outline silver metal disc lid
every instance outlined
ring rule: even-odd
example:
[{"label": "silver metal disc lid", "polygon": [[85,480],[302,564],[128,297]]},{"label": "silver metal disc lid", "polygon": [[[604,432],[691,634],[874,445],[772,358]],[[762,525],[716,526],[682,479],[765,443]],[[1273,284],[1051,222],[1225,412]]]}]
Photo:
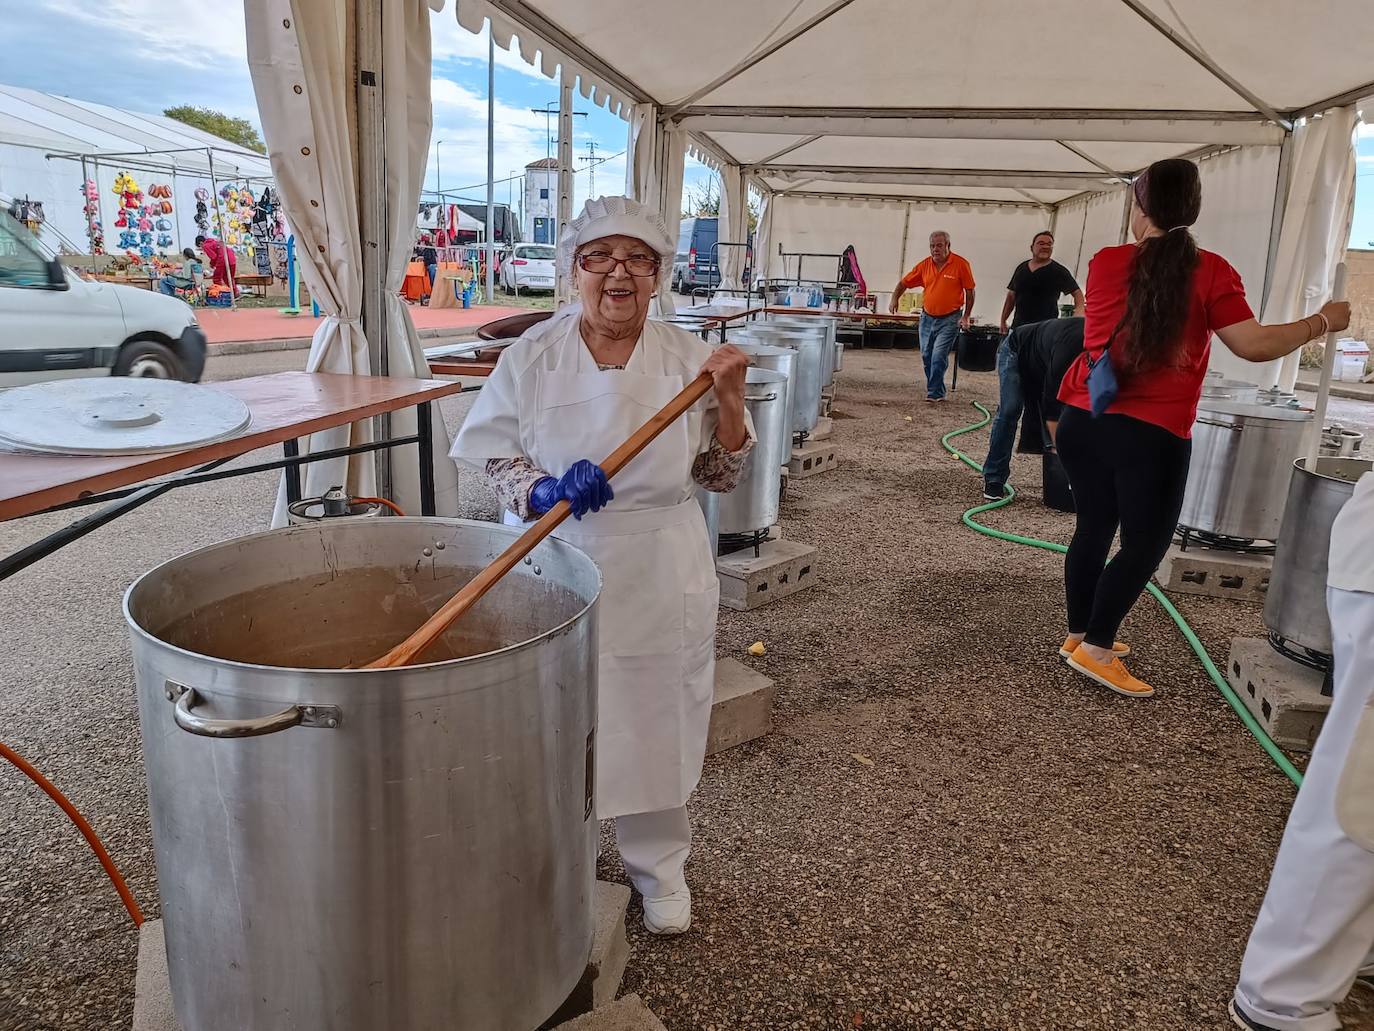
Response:
[{"label": "silver metal disc lid", "polygon": [[252,415],[243,400],[210,387],[170,379],[111,377],[65,379],[0,391],[0,445],[14,450],[73,455],[119,455],[175,451],[235,436],[248,426]]}]

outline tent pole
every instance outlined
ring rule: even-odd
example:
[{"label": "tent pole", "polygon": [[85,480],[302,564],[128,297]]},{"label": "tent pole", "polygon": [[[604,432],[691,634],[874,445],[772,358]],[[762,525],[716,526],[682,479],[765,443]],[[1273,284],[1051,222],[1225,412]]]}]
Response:
[{"label": "tent pole", "polygon": [[[389,376],[389,346],[385,308],[385,281],[389,262],[387,224],[385,89],[382,0],[357,0],[355,15],[347,30],[355,34],[357,146],[357,199],[363,262],[361,324],[368,347],[370,375]],[[374,452],[377,487],[380,496],[389,498],[395,496],[390,448]],[[393,431],[390,413],[382,413],[374,423],[378,439],[390,439]]]},{"label": "tent pole", "polygon": [[1274,266],[1276,259],[1289,189],[1294,146],[1292,132],[1286,134],[1280,150],[1266,261],[1264,280],[1261,296],[1261,311],[1267,306],[1272,285]]},{"label": "tent pole", "polygon": [[1124,191],[1122,222],[1118,244],[1124,244],[1128,242],[1129,236],[1131,207],[1133,195],[1131,188]]},{"label": "tent pole", "polygon": [[485,283],[485,297],[488,304],[494,303],[494,268],[495,260],[494,231],[494,38],[490,21],[488,27],[489,57],[488,72],[487,135],[487,167],[486,222],[487,257]]},{"label": "tent pole", "polygon": [[912,205],[907,202],[904,206],[904,218],[901,244],[897,274],[898,278],[902,277],[908,269],[906,262],[912,209]]},{"label": "tent pole", "polygon": [[208,167],[211,184],[211,191],[218,222],[219,240],[221,248],[225,251],[225,269],[230,292],[230,306],[232,311],[237,308],[235,279],[228,255],[229,249],[227,241],[227,223],[221,206],[214,164],[213,148],[206,148]]}]

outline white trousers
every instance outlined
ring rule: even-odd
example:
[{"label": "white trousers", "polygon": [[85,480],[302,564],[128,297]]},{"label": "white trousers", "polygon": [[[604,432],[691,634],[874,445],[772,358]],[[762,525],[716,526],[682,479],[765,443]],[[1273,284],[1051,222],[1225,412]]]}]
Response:
[{"label": "white trousers", "polygon": [[617,843],[625,868],[635,887],[645,898],[656,899],[687,888],[684,871],[691,844],[691,830],[686,806],[671,809],[615,817]]},{"label": "white trousers", "polygon": [[1341,1027],[1334,1008],[1347,995],[1357,974],[1374,972],[1374,594],[1328,589],[1327,600],[1333,633],[1334,677],[1333,703],[1317,741],[1305,778],[1289,817],[1263,904],[1248,944],[1235,994],[1236,1002],[1253,1020],[1281,1031],[1335,1031]]}]

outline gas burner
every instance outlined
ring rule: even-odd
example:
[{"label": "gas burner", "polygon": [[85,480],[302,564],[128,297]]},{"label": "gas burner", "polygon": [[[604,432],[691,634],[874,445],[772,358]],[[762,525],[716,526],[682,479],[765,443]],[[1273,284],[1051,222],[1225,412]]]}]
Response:
[{"label": "gas burner", "polygon": [[793,432],[793,442],[794,448],[799,449],[803,447],[810,434],[808,431],[802,430]]},{"label": "gas burner", "polygon": [[1180,525],[1176,529],[1175,535],[1183,551],[1187,551],[1190,546],[1194,546],[1215,551],[1246,554],[1273,554],[1275,550],[1275,542],[1229,536]]},{"label": "gas burner", "polygon": [[756,558],[761,555],[761,545],[769,539],[769,531],[766,529],[740,533],[719,534],[717,555],[725,555],[752,548]]},{"label": "gas burner", "polygon": [[1270,629],[1267,634],[1271,647],[1280,654],[1292,661],[1323,674],[1322,694],[1330,698],[1333,691],[1333,657],[1329,654],[1292,643]]}]

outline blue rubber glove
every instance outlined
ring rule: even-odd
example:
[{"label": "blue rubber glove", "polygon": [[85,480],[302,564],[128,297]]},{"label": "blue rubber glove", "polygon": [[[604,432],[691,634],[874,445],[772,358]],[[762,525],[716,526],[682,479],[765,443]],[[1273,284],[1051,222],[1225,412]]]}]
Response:
[{"label": "blue rubber glove", "polygon": [[602,468],[584,458],[573,464],[561,478],[547,476],[536,482],[530,489],[529,498],[531,509],[541,515],[547,512],[560,500],[567,500],[570,504],[574,517],[579,520],[589,511],[597,512],[615,496]]}]

